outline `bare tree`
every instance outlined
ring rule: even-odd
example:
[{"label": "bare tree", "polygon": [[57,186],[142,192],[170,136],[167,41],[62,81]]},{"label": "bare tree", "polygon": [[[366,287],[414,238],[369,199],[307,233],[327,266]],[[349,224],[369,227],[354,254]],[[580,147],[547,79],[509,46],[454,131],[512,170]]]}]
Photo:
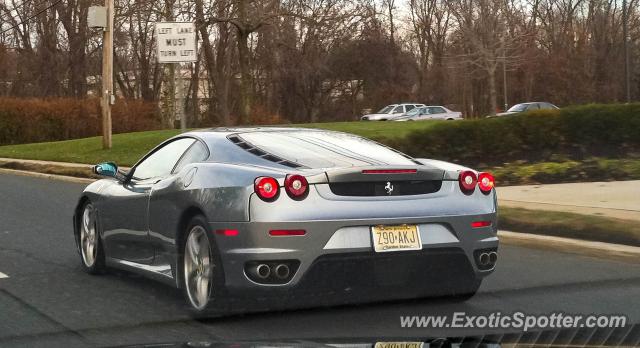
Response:
[{"label": "bare tree", "polygon": [[468,50],[457,57],[464,59],[465,63],[472,65],[485,73],[487,77],[487,85],[490,110],[494,112],[498,109],[497,96],[496,75],[501,56],[506,56],[507,52],[514,49],[521,38],[520,35],[510,35],[506,19],[512,15],[513,9],[507,1],[480,0],[460,0],[448,2],[449,9],[457,21],[458,39]]}]

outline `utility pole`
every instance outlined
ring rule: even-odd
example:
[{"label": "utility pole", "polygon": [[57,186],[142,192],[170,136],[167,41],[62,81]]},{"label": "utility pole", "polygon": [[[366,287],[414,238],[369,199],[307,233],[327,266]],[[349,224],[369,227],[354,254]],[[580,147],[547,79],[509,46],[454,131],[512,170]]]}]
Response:
[{"label": "utility pole", "polygon": [[185,112],[185,96],[183,76],[183,71],[182,67],[180,63],[175,63],[176,67],[176,79],[174,83],[176,84],[176,92],[177,96],[175,105],[176,107],[175,113],[176,117],[180,119],[180,126],[182,132],[186,132],[187,126],[187,116]]},{"label": "utility pole", "polygon": [[[164,104],[166,105],[164,118],[167,124],[174,128],[177,116],[176,93],[176,67],[179,71],[179,65],[173,62],[166,65],[165,75],[166,87],[166,91],[164,94]],[[176,0],[165,0],[164,7],[164,17],[167,22],[172,22],[175,20],[173,8],[175,4]]]},{"label": "utility pole", "polygon": [[630,75],[629,62],[628,39],[628,18],[627,1],[623,0],[622,4],[623,26],[623,34],[624,40],[623,44],[624,50],[624,65],[625,83],[625,87],[626,101],[628,104],[631,100],[630,87]]},{"label": "utility pole", "polygon": [[508,109],[508,102],[507,97],[508,93],[507,88],[507,60],[505,43],[504,38],[501,38],[501,45],[502,57],[497,57],[502,59],[502,63],[503,83],[503,97],[504,107],[503,112],[506,112]]},{"label": "utility pole", "polygon": [[102,88],[101,105],[103,132],[103,149],[112,149],[112,130],[111,107],[114,101],[113,84],[113,37],[114,15],[114,0],[105,0],[106,13],[107,17],[107,25],[104,29],[103,36],[103,48],[102,71]]}]

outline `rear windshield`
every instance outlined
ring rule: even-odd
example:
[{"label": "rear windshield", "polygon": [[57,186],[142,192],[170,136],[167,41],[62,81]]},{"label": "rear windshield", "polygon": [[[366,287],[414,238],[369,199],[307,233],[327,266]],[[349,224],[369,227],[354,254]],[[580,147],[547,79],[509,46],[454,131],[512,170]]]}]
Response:
[{"label": "rear windshield", "polygon": [[374,142],[360,137],[344,133],[316,131],[284,131],[282,132],[251,132],[238,134],[244,141],[268,153],[309,168],[322,168],[379,165],[416,165],[412,160],[397,152]]}]

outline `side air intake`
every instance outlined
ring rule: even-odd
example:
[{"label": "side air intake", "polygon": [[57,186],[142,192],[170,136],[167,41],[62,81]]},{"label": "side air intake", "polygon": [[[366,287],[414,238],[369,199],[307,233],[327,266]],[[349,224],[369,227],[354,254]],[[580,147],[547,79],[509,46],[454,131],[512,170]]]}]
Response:
[{"label": "side air intake", "polygon": [[245,141],[237,135],[231,135],[226,137],[232,142],[241,148],[253,154],[266,160],[286,166],[292,168],[299,168],[303,166],[295,163],[281,158],[256,147],[249,143]]}]

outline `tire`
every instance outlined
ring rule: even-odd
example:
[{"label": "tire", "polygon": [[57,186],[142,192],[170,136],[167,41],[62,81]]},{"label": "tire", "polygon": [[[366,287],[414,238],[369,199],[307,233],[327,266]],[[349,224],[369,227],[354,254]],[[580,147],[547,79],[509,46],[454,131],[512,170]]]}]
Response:
[{"label": "tire", "polygon": [[98,228],[95,208],[91,202],[87,200],[82,209],[82,213],[79,217],[78,224],[79,234],[77,239],[80,253],[82,267],[87,273],[95,275],[104,273],[106,269],[105,264],[105,258],[104,251]]},{"label": "tire", "polygon": [[221,263],[215,252],[214,244],[207,234],[209,228],[205,218],[201,216],[195,216],[190,220],[183,238],[179,256],[181,269],[181,287],[186,301],[193,315],[197,317],[202,317],[205,315],[216,314],[223,309],[216,306],[222,296],[222,284]]},{"label": "tire", "polygon": [[475,279],[470,281],[464,288],[461,292],[456,293],[451,297],[454,302],[464,302],[470,299],[475,296],[480,287],[482,283],[482,279]]}]

